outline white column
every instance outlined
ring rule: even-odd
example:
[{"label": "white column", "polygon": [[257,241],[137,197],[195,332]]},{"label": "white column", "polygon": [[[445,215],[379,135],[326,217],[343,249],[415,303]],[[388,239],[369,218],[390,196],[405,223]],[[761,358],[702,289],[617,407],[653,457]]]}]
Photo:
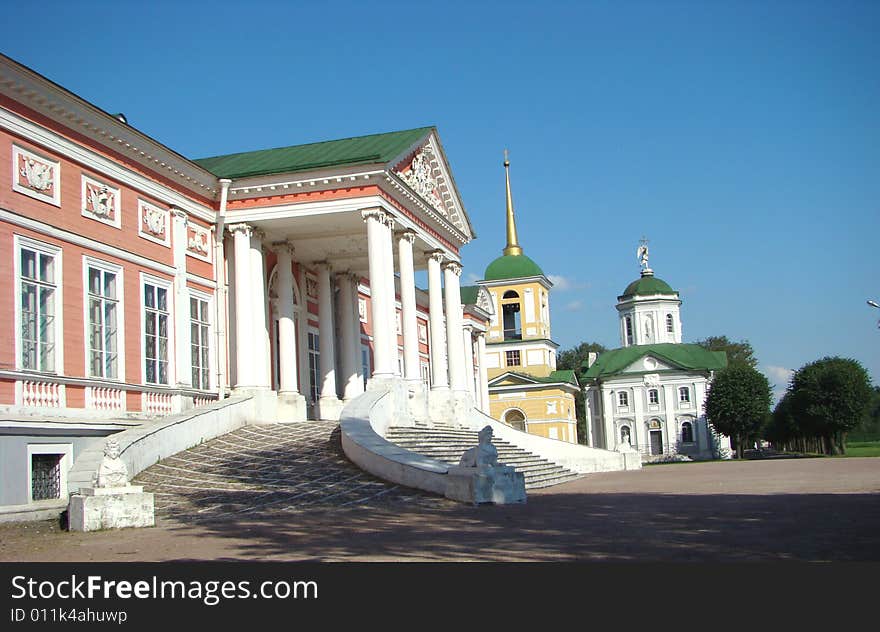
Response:
[{"label": "white column", "polygon": [[356,305],[357,276],[349,273],[343,273],[336,276],[339,287],[339,299],[338,306],[340,338],[341,368],[342,372],[341,379],[344,400],[348,401],[363,393],[363,382],[360,376],[360,325]]},{"label": "white column", "polygon": [[410,381],[421,381],[420,373],[418,343],[413,255],[413,245],[416,234],[412,231],[404,231],[397,234],[400,272],[400,289],[402,309],[402,321],[404,352],[404,378]]},{"label": "white column", "polygon": [[388,378],[394,375],[394,367],[397,361],[396,354],[392,355],[392,349],[396,349],[396,342],[393,293],[389,296],[387,280],[388,261],[392,259],[392,247],[390,230],[388,226],[389,219],[385,212],[380,209],[362,210],[362,215],[367,224],[368,250],[371,301],[371,324],[373,339],[373,353],[374,357],[373,378]]},{"label": "white column", "polygon": [[443,302],[441,282],[441,264],[444,258],[442,252],[438,251],[427,252],[428,260],[429,299],[430,341],[430,355],[432,382],[431,390],[445,390],[449,388],[446,355],[446,347],[444,339],[444,321]]},{"label": "white column", "polygon": [[392,217],[386,214],[386,224],[392,246],[390,249],[384,250],[385,258],[384,256],[385,274],[382,276],[386,283],[387,293],[390,298],[390,311],[391,343],[392,366],[395,376],[401,376],[401,368],[399,360],[399,350],[397,328],[397,297],[394,268],[394,258],[393,237],[394,221]]},{"label": "white column", "polygon": [[252,229],[250,241],[250,264],[251,308],[253,317],[252,324],[253,329],[245,337],[250,348],[254,376],[257,388],[267,388],[271,387],[269,353],[269,338],[267,316],[265,263],[262,242],[265,235],[260,229]]},{"label": "white column", "polygon": [[307,276],[305,266],[300,261],[297,279],[300,295],[300,303],[297,317],[298,365],[299,385],[300,391],[306,398],[310,400],[310,389],[308,340],[309,318],[308,305]]},{"label": "white column", "polygon": [[466,381],[467,388],[475,402],[477,400],[477,393],[475,387],[475,368],[473,356],[474,355],[473,334],[473,328],[466,326],[462,328],[462,339],[464,354]]},{"label": "white column", "polygon": [[279,385],[279,391],[283,393],[298,393],[297,358],[297,345],[294,318],[294,301],[292,264],[293,246],[287,241],[280,241],[272,244],[277,256],[277,288],[279,312],[278,329]]},{"label": "white column", "polygon": [[235,355],[236,361],[236,388],[250,388],[256,386],[251,360],[251,352],[254,329],[253,324],[253,316],[251,312],[252,300],[249,288],[251,281],[251,269],[250,249],[251,227],[246,224],[235,224],[228,227],[234,238],[233,250],[235,275],[235,321],[236,343]]},{"label": "white column", "polygon": [[321,376],[320,375],[321,385],[319,395],[321,399],[337,399],[335,341],[335,331],[333,317],[333,286],[330,275],[331,267],[328,262],[320,262],[316,264],[318,272],[319,318],[319,344]]},{"label": "white column", "polygon": [[186,277],[187,217],[184,211],[177,209],[172,209],[172,234],[173,258],[175,270],[173,286],[174,300],[174,370],[175,380],[178,387],[192,387],[191,363],[190,316],[189,294]]},{"label": "white column", "polygon": [[486,336],[486,332],[480,332],[477,339],[478,341],[479,380],[479,384],[481,392],[481,410],[488,415],[490,414],[490,401],[488,385],[488,380],[486,364],[486,344],[485,340]]},{"label": "white column", "polygon": [[446,311],[447,353],[449,361],[449,368],[450,388],[454,391],[462,392],[467,391],[465,371],[465,362],[462,335],[462,314],[459,277],[461,273],[461,267],[458,263],[450,261],[443,266],[444,276],[444,292]]}]

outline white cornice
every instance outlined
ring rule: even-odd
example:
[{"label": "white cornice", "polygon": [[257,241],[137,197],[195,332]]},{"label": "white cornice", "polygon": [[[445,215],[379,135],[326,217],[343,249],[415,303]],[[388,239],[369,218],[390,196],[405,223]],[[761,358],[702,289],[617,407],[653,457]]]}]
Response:
[{"label": "white cornice", "polygon": [[144,166],[178,182],[198,195],[213,198],[219,190],[217,178],[204,169],[132,127],[45,78],[8,58],[0,54],[0,92],[67,127],[85,135],[108,148],[123,153]]},{"label": "white cornice", "polygon": [[215,220],[215,214],[212,209],[198,204],[185,196],[80,145],[75,143],[0,106],[0,127],[24,138],[31,142],[66,158],[80,163],[100,174],[113,179],[139,192],[170,206],[175,206],[204,221],[212,224]]}]

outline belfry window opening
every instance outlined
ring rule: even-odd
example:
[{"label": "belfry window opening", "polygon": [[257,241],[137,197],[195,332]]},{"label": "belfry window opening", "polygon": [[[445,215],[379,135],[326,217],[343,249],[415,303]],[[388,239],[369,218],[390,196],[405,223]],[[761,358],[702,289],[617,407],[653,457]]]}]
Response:
[{"label": "belfry window opening", "polygon": [[509,290],[502,297],[502,301],[507,300],[512,302],[502,303],[503,325],[504,340],[522,340],[520,307],[519,296],[517,292]]}]

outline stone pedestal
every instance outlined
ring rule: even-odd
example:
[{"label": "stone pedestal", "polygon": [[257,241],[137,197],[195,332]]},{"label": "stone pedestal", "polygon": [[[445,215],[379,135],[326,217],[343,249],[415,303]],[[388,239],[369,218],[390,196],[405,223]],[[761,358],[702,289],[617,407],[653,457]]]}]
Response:
[{"label": "stone pedestal", "polygon": [[342,410],[344,406],[344,402],[336,397],[332,396],[320,397],[316,405],[316,410],[318,418],[322,420],[333,421],[339,421]]},{"label": "stone pedestal", "polygon": [[307,403],[303,395],[297,392],[279,392],[277,403],[277,420],[282,423],[289,422],[301,422],[307,420]]},{"label": "stone pedestal", "polygon": [[130,485],[123,487],[91,488],[81,488],[78,493],[71,496],[68,508],[68,529],[72,531],[97,531],[95,530],[154,526],[154,494],[143,492],[143,487]]},{"label": "stone pedestal", "polygon": [[485,468],[459,466],[454,466],[449,469],[447,476],[446,497],[457,501],[476,504],[503,504],[522,503],[526,502],[526,496],[524,474],[515,471],[513,467],[502,465]]},{"label": "stone pedestal", "polygon": [[413,422],[421,424],[430,424],[430,419],[428,408],[428,393],[427,386],[420,380],[407,380],[406,384],[408,396],[408,413]]}]

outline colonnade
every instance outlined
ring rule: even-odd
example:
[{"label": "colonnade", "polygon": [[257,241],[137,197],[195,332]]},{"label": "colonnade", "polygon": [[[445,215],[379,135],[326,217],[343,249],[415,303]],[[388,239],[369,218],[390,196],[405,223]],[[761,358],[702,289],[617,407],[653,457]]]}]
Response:
[{"label": "colonnade", "polygon": [[[396,378],[421,383],[414,259],[415,231],[395,229],[395,219],[382,208],[371,208],[360,211],[366,227],[371,312],[370,318],[373,347],[372,378],[379,381]],[[465,394],[489,409],[484,362],[479,361],[479,375],[475,381],[474,336],[476,332],[479,358],[484,358],[485,342],[483,334],[464,324],[460,294],[461,265],[441,250],[424,251],[428,272],[431,390]],[[364,392],[357,296],[358,276],[347,271],[335,272],[330,261],[317,261],[308,266],[317,273],[320,370],[318,377],[318,415],[332,419],[346,402]],[[265,271],[263,251],[264,232],[242,223],[227,226],[233,237],[236,389],[269,389],[271,385]],[[297,340],[294,319],[293,271],[294,248],[287,240],[270,243],[277,256],[278,380],[279,394],[298,395],[300,386],[307,390],[309,379],[298,380],[297,357],[304,373],[309,367],[301,361],[308,357],[298,346],[306,341],[303,335]],[[394,259],[395,244],[399,266],[403,367],[399,366]],[[333,293],[338,287],[338,298],[334,302]],[[301,324],[306,322],[304,306]]]}]

